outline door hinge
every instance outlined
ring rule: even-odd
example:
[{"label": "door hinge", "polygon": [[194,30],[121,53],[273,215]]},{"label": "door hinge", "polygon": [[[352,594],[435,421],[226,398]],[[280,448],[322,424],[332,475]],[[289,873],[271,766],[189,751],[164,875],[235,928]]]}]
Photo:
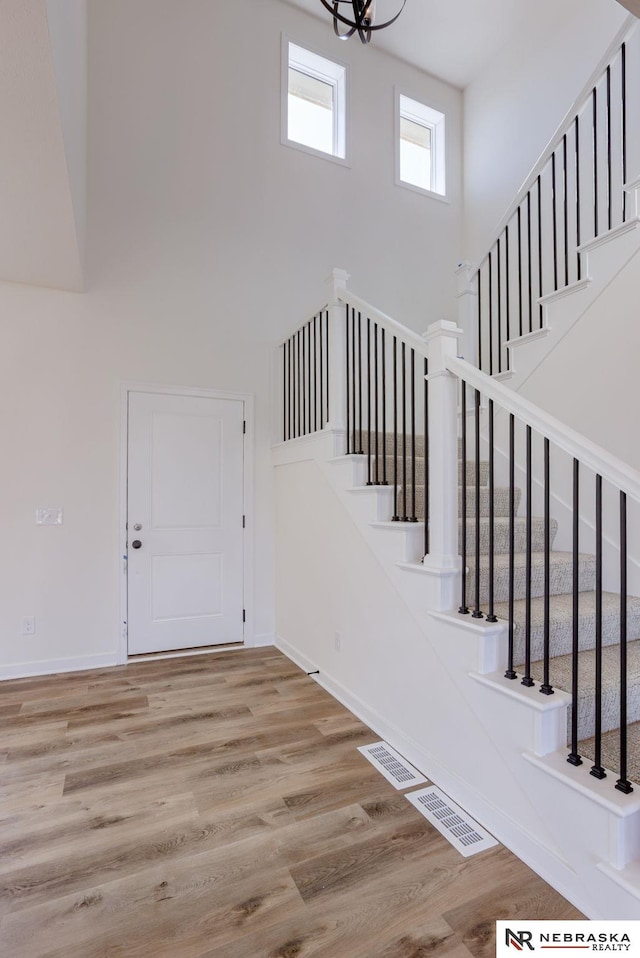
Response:
[{"label": "door hinge", "polygon": [[246,420],[243,420],[243,434],[246,434],[247,428],[247,424]]},{"label": "door hinge", "polygon": [[247,516],[243,515],[242,520],[242,528],[244,529],[246,526],[246,517]]},{"label": "door hinge", "polygon": [[247,622],[246,621],[246,611],[247,610],[243,609],[242,618],[243,623]]}]

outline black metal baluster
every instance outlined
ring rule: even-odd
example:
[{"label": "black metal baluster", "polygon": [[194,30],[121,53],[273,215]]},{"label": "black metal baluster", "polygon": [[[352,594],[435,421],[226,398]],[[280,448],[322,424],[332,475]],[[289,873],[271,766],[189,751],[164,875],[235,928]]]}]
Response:
[{"label": "black metal baluster", "polygon": [[323,322],[323,315],[321,311],[320,315],[319,334],[319,384],[320,406],[320,430],[324,429],[324,398],[323,367],[324,363],[323,344],[324,335]]},{"label": "black metal baluster", "polygon": [[575,766],[582,765],[582,759],[578,751],[579,669],[579,598],[580,590],[579,567],[579,473],[580,467],[578,459],[573,459],[573,587],[572,660],[571,751],[566,761]]},{"label": "black metal baluster", "polygon": [[594,237],[598,237],[599,233],[599,224],[598,207],[599,203],[598,186],[598,158],[597,153],[598,147],[597,124],[597,90],[594,86],[592,93],[592,113],[593,135],[593,181],[594,203]]},{"label": "black metal baluster", "polygon": [[301,337],[301,375],[302,391],[301,434],[305,436],[307,432],[306,425],[306,360],[305,337],[305,327],[303,326],[300,331]]},{"label": "black metal baluster", "polygon": [[625,189],[627,177],[627,105],[626,82],[626,43],[622,43],[621,50],[621,81],[622,131],[622,221],[626,223],[627,215],[627,194]]},{"label": "black metal baluster", "polygon": [[519,206],[517,213],[518,235],[518,300],[519,322],[519,335],[523,336],[523,319],[522,286],[522,241],[521,218],[521,206]]},{"label": "black metal baluster", "polygon": [[286,341],[283,345],[283,423],[283,441],[287,441],[288,437],[287,432],[287,346]]},{"label": "black metal baluster", "polygon": [[407,506],[408,502],[407,487],[407,426],[406,403],[406,355],[405,342],[401,343],[401,381],[402,403],[402,479],[403,501],[403,521],[408,521],[408,510]]},{"label": "black metal baluster", "polygon": [[552,152],[552,228],[553,250],[553,263],[554,291],[558,291],[558,251],[557,228],[557,194],[556,171],[556,151]]},{"label": "black metal baluster", "polygon": [[[539,298],[543,297],[543,242],[542,219],[541,177],[542,175],[538,175],[537,182],[537,204],[538,226],[538,290]],[[540,302],[538,305],[539,313],[539,327],[543,328],[543,307]]]},{"label": "black metal baluster", "polygon": [[482,285],[481,266],[477,273],[477,284],[478,306],[478,368],[482,370],[483,369],[482,360]]},{"label": "black metal baluster", "polygon": [[367,485],[372,485],[371,450],[371,322],[370,317],[367,317],[367,366],[366,381],[367,403]]},{"label": "black metal baluster", "polygon": [[494,352],[493,333],[493,280],[492,257],[492,249],[488,254],[488,307],[489,329],[489,375],[493,376],[493,356]]},{"label": "black metal baluster", "polygon": [[568,148],[567,135],[563,135],[563,220],[564,242],[564,283],[565,287],[569,285],[569,248],[568,225]]},{"label": "black metal baluster", "polygon": [[480,510],[478,506],[480,499],[480,407],[481,399],[480,392],[476,388],[475,395],[475,500],[476,504],[475,515],[475,602],[472,618],[484,618],[480,606]]},{"label": "black metal baluster", "polygon": [[[494,491],[495,487],[494,480],[494,401],[490,399],[488,405],[489,447],[489,547],[488,570],[489,611],[486,617],[486,622],[493,623],[498,622],[494,608],[494,573],[495,551],[495,512]],[[476,512],[480,513],[480,505],[479,490],[477,490],[476,507]]]},{"label": "black metal baluster", "polygon": [[330,343],[329,320],[329,311],[327,310],[325,314],[326,344],[326,382],[325,386],[326,392],[326,422],[330,422],[331,407],[330,396],[330,382],[329,351]]},{"label": "black metal baluster", "polygon": [[295,418],[294,433],[296,437],[300,437],[300,411],[301,407],[300,384],[300,336],[299,331],[295,334],[295,374],[294,378],[295,382]]},{"label": "black metal baluster", "polygon": [[529,332],[533,332],[533,294],[532,271],[532,258],[531,241],[532,237],[531,220],[531,190],[527,194],[527,246],[528,268],[528,287],[529,309]]},{"label": "black metal baluster", "polygon": [[307,373],[308,395],[307,409],[308,423],[308,433],[312,433],[312,387],[311,364],[311,321],[307,325]]},{"label": "black metal baluster", "polygon": [[345,325],[346,335],[346,360],[345,364],[346,370],[346,443],[347,447],[346,450],[348,456],[352,451],[351,438],[351,391],[350,374],[351,370],[350,361],[350,338],[349,334],[350,316],[350,309],[348,305],[346,308],[346,321]]},{"label": "black metal baluster", "polygon": [[[505,288],[506,298],[505,307],[506,305],[506,337],[507,341],[511,341],[511,313],[510,302],[511,298],[510,293],[510,260],[509,225],[507,225],[505,231],[505,262],[506,284]],[[507,355],[506,369],[510,370],[510,352],[507,348]]]},{"label": "black metal baluster", "polygon": [[467,405],[466,394],[467,386],[465,380],[461,380],[461,475],[460,479],[461,495],[461,513],[460,517],[462,570],[461,571],[461,604],[458,610],[460,614],[469,614],[469,609],[467,603],[467,478],[466,473],[467,451]]},{"label": "black metal baluster", "polygon": [[501,256],[501,241],[498,237],[497,244],[497,316],[498,338],[498,373],[502,373],[502,279]]},{"label": "black metal baluster", "polygon": [[363,434],[363,422],[362,411],[363,407],[362,396],[362,332],[361,313],[359,310],[358,315],[358,399],[359,421],[359,443],[356,451],[360,454],[364,453],[362,440]]},{"label": "black metal baluster", "polygon": [[411,485],[412,505],[409,522],[418,522],[416,511],[416,405],[415,401],[416,397],[415,382],[415,351],[412,347],[410,351],[410,389],[411,399],[410,403],[411,423]]},{"label": "black metal baluster", "polygon": [[317,367],[318,359],[317,332],[317,321],[318,317],[316,314],[313,319],[313,427],[314,433],[318,428],[318,371]]},{"label": "black metal baluster", "polygon": [[520,683],[530,688],[535,684],[531,674],[531,629],[532,619],[531,615],[532,583],[531,579],[532,575],[532,429],[527,424],[526,431],[526,494],[527,498],[526,511],[526,541],[525,590],[525,674]]},{"label": "black metal baluster", "polygon": [[554,694],[554,690],[550,682],[550,446],[549,439],[545,437],[544,442],[544,595],[543,606],[544,610],[543,633],[543,647],[544,671],[543,682],[539,690],[542,694],[549,695]]},{"label": "black metal baluster", "polygon": [[581,243],[581,203],[580,180],[580,144],[579,121],[579,115],[575,116],[575,147],[576,191],[576,240],[577,248],[576,252],[577,260],[577,280],[580,281],[582,276],[582,269],[581,254],[579,250]]},{"label": "black metal baluster", "polygon": [[358,451],[356,440],[356,423],[357,415],[356,394],[357,384],[356,343],[355,314],[355,309],[352,307],[351,316],[351,329],[352,333],[351,337],[352,351],[351,355],[352,369],[352,407],[353,411],[352,422],[353,431],[351,449],[354,454]]},{"label": "black metal baluster", "polygon": [[374,483],[379,485],[379,380],[378,357],[378,324],[374,322],[374,417],[375,449],[374,471],[375,477]]},{"label": "black metal baluster", "polygon": [[430,543],[429,530],[429,518],[430,514],[429,501],[429,486],[430,482],[429,469],[429,394],[428,371],[428,361],[426,357],[424,360],[424,378],[423,382],[424,396],[424,509],[425,513],[424,522],[424,548],[425,556],[429,554]]},{"label": "black metal baluster", "polygon": [[510,413],[509,424],[509,558],[509,583],[508,600],[509,604],[508,643],[508,663],[505,678],[515,680],[517,675],[514,669],[514,577],[515,555],[515,416]]},{"label": "black metal baluster", "polygon": [[386,398],[386,332],[383,326],[381,332],[382,370],[382,381],[381,385],[382,391],[382,465],[383,469],[382,484],[387,486],[387,442],[386,427],[387,423]]},{"label": "black metal baluster", "polygon": [[397,338],[394,334],[392,347],[393,359],[393,464],[394,510],[393,521],[399,521],[398,494],[398,420],[397,369]]},{"label": "black metal baluster", "polygon": [[628,795],[633,789],[627,777],[627,723],[628,719],[627,708],[628,689],[627,684],[627,590],[627,507],[626,494],[621,491],[620,496],[620,775],[615,788]]},{"label": "black metal baluster", "polygon": [[595,629],[595,703],[594,764],[589,773],[600,780],[606,776],[601,760],[602,728],[602,584],[602,477],[597,473],[596,480],[595,530],[596,566]]},{"label": "black metal baluster", "polygon": [[608,229],[611,230],[612,226],[612,141],[611,118],[611,68],[608,64],[606,71],[606,105],[607,127],[607,219]]}]

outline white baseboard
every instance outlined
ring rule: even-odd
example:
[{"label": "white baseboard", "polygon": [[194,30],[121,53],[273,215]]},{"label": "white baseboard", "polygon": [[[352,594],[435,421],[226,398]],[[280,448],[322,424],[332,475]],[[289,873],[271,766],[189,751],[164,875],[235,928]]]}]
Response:
[{"label": "white baseboard", "polygon": [[273,646],[276,644],[276,636],[274,632],[267,632],[265,633],[255,634],[251,643],[247,643],[247,647],[255,648]]},{"label": "white baseboard", "polygon": [[88,656],[74,657],[26,662],[0,666],[0,681],[18,678],[45,675],[111,667],[119,664],[117,653],[113,653]]}]

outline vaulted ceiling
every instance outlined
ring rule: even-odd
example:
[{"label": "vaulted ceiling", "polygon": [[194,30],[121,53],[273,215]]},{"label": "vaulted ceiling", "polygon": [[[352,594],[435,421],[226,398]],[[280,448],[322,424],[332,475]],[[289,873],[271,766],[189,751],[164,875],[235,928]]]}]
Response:
[{"label": "vaulted ceiling", "polygon": [[[87,143],[87,0],[0,0],[0,121],[2,125],[2,149],[0,153],[0,279],[77,291],[83,289],[84,236],[86,215]],[[393,26],[375,36],[375,46],[463,89],[517,32],[529,30],[541,22],[552,23],[566,5],[576,4],[574,0],[428,0],[408,0],[401,17]],[[285,0],[326,21],[331,31],[330,16],[318,0]],[[379,16],[398,9],[399,0],[377,0]],[[640,17],[640,0],[621,0],[627,8]],[[604,4],[613,4],[615,0],[598,0]]]}]

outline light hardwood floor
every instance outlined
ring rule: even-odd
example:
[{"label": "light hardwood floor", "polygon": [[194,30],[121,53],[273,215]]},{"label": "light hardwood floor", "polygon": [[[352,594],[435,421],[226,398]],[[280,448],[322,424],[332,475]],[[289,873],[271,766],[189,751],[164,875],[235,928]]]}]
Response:
[{"label": "light hardwood floor", "polygon": [[494,921],[499,918],[580,918],[578,912],[502,846],[464,860],[355,749],[379,738],[276,650],[258,649],[140,663],[120,668],[6,682],[0,685],[0,954],[12,958],[371,958],[494,958]]}]

